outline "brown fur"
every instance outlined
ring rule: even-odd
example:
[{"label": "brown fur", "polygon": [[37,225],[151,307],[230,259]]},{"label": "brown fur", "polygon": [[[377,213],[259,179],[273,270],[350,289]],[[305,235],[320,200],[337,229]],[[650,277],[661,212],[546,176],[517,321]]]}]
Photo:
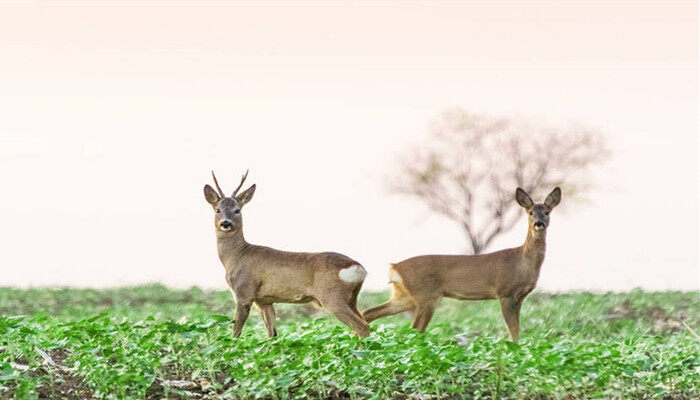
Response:
[{"label": "brown fur", "polygon": [[[369,328],[356,307],[357,297],[363,282],[364,276],[356,282],[347,282],[339,278],[340,271],[351,266],[360,264],[352,259],[341,254],[329,252],[319,253],[303,253],[282,251],[267,247],[248,243],[243,236],[241,209],[252,197],[255,185],[237,196],[225,197],[222,192],[217,193],[207,184],[204,189],[206,198],[216,211],[215,223],[219,258],[226,269],[226,280],[236,299],[236,318],[233,329],[233,337],[239,336],[246,321],[251,305],[256,305],[260,310],[268,337],[276,336],[274,303],[304,303],[313,302],[328,310],[342,322],[351,327],[358,336],[365,337],[369,335]],[[224,221],[231,224],[229,229],[221,226]]]},{"label": "brown fur", "polygon": [[447,297],[463,300],[482,300],[497,299],[501,302],[502,313],[514,341],[518,341],[519,331],[519,316],[520,308],[526,296],[535,288],[544,258],[546,229],[549,222],[549,212],[559,203],[561,192],[557,187],[543,204],[534,204],[528,195],[520,188],[516,193],[517,202],[529,213],[529,229],[524,245],[487,254],[467,256],[461,255],[427,255],[411,258],[391,266],[390,277],[394,276],[392,296],[388,302],[363,312],[364,319],[368,322],[404,311],[413,311],[414,316],[413,327],[424,332],[441,297]]}]

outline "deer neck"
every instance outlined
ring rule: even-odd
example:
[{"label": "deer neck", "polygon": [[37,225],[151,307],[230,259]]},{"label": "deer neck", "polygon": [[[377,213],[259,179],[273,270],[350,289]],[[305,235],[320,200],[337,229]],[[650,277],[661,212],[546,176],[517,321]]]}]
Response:
[{"label": "deer neck", "polygon": [[537,231],[530,227],[527,234],[526,240],[521,249],[523,258],[527,265],[528,266],[534,268],[538,273],[544,259],[546,247],[546,230]]},{"label": "deer neck", "polygon": [[248,245],[244,237],[242,227],[234,231],[224,232],[217,230],[217,246],[219,257],[225,268],[228,269],[241,255]]}]

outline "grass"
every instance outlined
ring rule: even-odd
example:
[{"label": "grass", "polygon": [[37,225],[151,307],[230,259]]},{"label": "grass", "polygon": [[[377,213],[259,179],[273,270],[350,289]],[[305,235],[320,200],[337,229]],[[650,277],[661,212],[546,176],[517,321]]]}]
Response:
[{"label": "grass", "polygon": [[[699,292],[672,292],[605,294],[574,293],[557,295],[536,292],[527,299],[522,310],[520,345],[510,342],[496,302],[469,302],[443,301],[426,334],[421,335],[410,329],[408,317],[401,315],[374,322],[370,338],[361,340],[334,319],[304,306],[277,305],[279,338],[266,340],[259,316],[252,314],[240,339],[231,339],[233,303],[228,291],[171,290],[158,285],[108,290],[46,289],[0,289],[0,398],[230,398],[425,399],[430,398],[465,399],[691,399],[700,398],[700,360],[696,332],[700,321]],[[364,293],[361,297],[362,308],[385,301],[387,293]]]}]

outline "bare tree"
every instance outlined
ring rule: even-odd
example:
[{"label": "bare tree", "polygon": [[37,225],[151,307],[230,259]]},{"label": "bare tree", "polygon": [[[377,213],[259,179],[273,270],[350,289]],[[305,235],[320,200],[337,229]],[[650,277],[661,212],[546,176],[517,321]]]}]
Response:
[{"label": "bare tree", "polygon": [[432,210],[457,222],[464,232],[474,255],[483,252],[495,238],[513,228],[521,215],[512,199],[517,186],[538,196],[558,185],[563,187],[568,199],[583,194],[588,186],[585,180],[588,167],[607,159],[608,152],[601,134],[577,124],[561,128],[536,125],[522,119],[494,117],[469,113],[461,109],[454,109],[445,112],[431,124],[429,141],[413,149],[401,159],[399,169],[392,179],[392,191],[418,198]]}]

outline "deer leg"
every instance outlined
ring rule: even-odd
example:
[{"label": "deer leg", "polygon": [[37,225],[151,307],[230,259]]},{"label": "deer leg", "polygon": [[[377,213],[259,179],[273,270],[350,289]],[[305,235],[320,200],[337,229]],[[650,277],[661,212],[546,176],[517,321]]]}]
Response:
[{"label": "deer leg", "polygon": [[518,297],[505,297],[500,299],[502,313],[509,330],[511,337],[514,342],[518,342],[520,328],[519,327],[519,315],[524,296]]},{"label": "deer leg", "polygon": [[337,319],[351,328],[360,337],[365,337],[369,336],[370,328],[369,330],[369,325],[362,317],[355,313],[349,305],[341,301],[330,301],[332,302],[323,303],[324,308],[331,312]]},{"label": "deer leg", "polygon": [[259,304],[258,302],[258,307],[265,326],[266,332],[267,337],[269,338],[277,336],[277,333],[275,325],[275,317],[276,317],[274,308],[272,304]]},{"label": "deer leg", "polygon": [[428,302],[422,302],[416,307],[414,317],[414,321],[412,327],[420,332],[424,332],[432,317],[434,312],[437,305],[437,301],[433,300]]},{"label": "deer leg", "polygon": [[361,285],[360,283],[353,291],[351,295],[350,301],[348,303],[349,306],[354,313],[361,318],[362,318],[362,313],[358,310],[357,305],[357,300],[359,293],[361,289]]},{"label": "deer leg", "polygon": [[406,311],[412,310],[415,306],[409,295],[408,295],[403,287],[395,283],[392,291],[391,298],[385,303],[375,307],[366,310],[362,313],[363,317],[368,323],[380,318],[382,318]]},{"label": "deer leg", "polygon": [[239,337],[242,331],[244,325],[248,317],[251,306],[251,303],[245,303],[238,301],[236,307],[236,315],[232,333],[232,337],[235,338]]},{"label": "deer leg", "polygon": [[414,308],[413,304],[409,301],[402,301],[398,299],[391,299],[385,303],[380,305],[376,307],[365,310],[362,314],[363,318],[369,323],[377,319],[386,317],[410,310]]}]

